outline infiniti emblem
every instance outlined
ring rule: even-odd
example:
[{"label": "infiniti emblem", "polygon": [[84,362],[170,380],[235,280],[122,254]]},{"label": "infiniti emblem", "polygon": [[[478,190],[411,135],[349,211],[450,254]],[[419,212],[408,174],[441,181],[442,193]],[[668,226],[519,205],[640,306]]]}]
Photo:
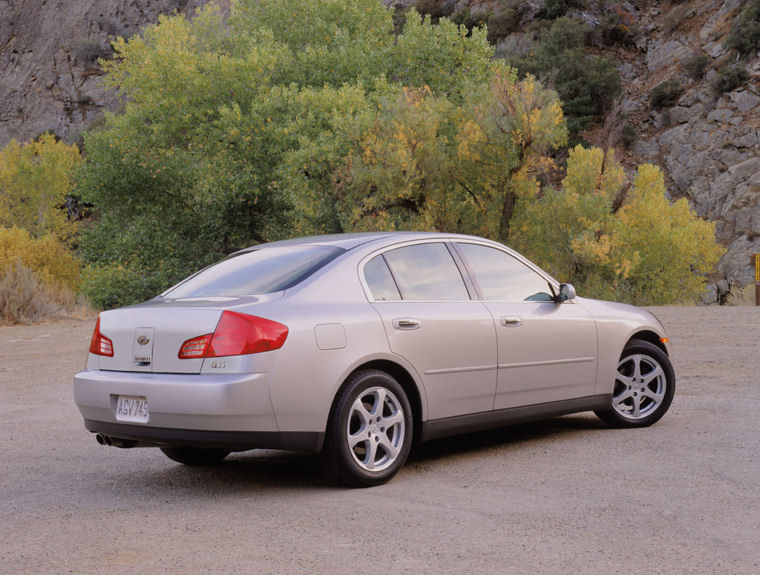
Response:
[{"label": "infiniti emblem", "polygon": [[150,338],[144,335],[140,335],[137,339],[137,343],[140,345],[146,345],[150,342]]}]

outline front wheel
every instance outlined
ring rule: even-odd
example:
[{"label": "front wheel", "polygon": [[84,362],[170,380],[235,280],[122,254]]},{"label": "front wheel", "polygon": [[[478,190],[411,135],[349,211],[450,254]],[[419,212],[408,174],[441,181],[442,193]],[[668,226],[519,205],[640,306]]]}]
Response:
[{"label": "front wheel", "polygon": [[595,411],[596,415],[605,422],[616,427],[646,427],[658,421],[668,410],[672,401],[675,389],[675,375],[669,358],[661,349],[651,343],[640,340],[632,340],[625,347],[618,364],[610,408],[606,410]]},{"label": "front wheel", "polygon": [[382,484],[391,479],[405,463],[410,450],[413,432],[411,407],[405,392],[399,383],[387,373],[376,370],[363,370],[352,375],[340,393],[332,409],[328,426],[324,454],[327,470],[339,482],[349,486],[366,487]]},{"label": "front wheel", "polygon": [[203,448],[188,446],[186,447],[162,447],[161,450],[166,456],[174,461],[191,466],[208,466],[222,461],[231,451],[215,448]]}]

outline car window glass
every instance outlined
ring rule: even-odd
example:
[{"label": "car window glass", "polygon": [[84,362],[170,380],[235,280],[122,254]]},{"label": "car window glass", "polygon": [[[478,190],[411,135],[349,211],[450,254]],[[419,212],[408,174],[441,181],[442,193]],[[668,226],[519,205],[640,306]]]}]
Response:
[{"label": "car window glass", "polygon": [[366,282],[370,290],[372,297],[375,301],[394,300],[400,300],[401,297],[388,267],[382,255],[375,257],[366,264],[364,268],[364,273]]},{"label": "car window glass", "polygon": [[461,275],[453,259],[446,246],[442,243],[426,243],[389,250],[384,255],[403,298],[407,300],[468,300],[469,296]]},{"label": "car window glass", "polygon": [[523,301],[551,301],[548,284],[546,280],[527,266],[512,256],[498,249],[480,245],[467,243],[458,243],[457,245],[467,262],[471,271],[475,275],[484,299],[488,300]]},{"label": "car window glass", "polygon": [[306,245],[293,247],[275,247],[258,249],[234,255],[192,276],[163,295],[168,298],[253,295],[270,293],[290,288],[304,280],[316,271],[343,253],[344,249],[335,247]]}]

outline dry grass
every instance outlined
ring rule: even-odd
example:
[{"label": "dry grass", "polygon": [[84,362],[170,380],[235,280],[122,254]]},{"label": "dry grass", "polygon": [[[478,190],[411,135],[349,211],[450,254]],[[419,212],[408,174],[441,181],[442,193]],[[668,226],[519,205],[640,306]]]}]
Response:
[{"label": "dry grass", "polygon": [[10,324],[29,323],[87,313],[86,306],[77,300],[76,295],[70,290],[64,287],[54,288],[49,287],[40,282],[35,273],[18,259],[15,264],[6,266],[0,278],[0,324]]}]

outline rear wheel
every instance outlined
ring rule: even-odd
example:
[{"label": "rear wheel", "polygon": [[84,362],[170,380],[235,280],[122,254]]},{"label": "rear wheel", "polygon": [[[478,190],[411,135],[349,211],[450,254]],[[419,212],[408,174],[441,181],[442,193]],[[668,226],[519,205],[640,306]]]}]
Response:
[{"label": "rear wheel", "polygon": [[412,438],[412,412],[407,396],[400,384],[389,374],[376,370],[363,370],[352,375],[340,393],[333,407],[328,425],[324,455],[328,471],[338,482],[351,486],[366,487],[385,483],[393,477],[404,464],[409,454]]},{"label": "rear wheel", "polygon": [[180,463],[191,466],[208,466],[222,461],[230,452],[229,450],[213,448],[204,448],[188,446],[186,447],[163,447],[159,449],[169,458]]},{"label": "rear wheel", "polygon": [[675,375],[668,356],[659,348],[653,344],[642,340],[632,340],[625,347],[618,364],[610,408],[606,410],[595,411],[596,415],[608,424],[618,427],[645,427],[658,421],[669,409],[675,390]]}]

